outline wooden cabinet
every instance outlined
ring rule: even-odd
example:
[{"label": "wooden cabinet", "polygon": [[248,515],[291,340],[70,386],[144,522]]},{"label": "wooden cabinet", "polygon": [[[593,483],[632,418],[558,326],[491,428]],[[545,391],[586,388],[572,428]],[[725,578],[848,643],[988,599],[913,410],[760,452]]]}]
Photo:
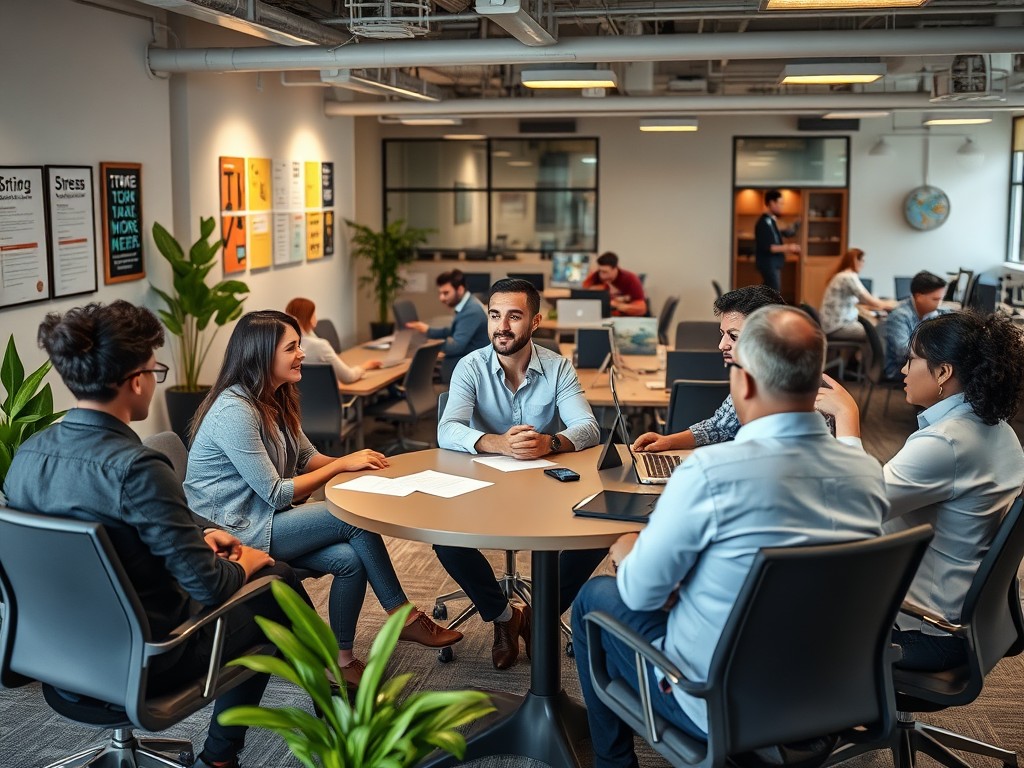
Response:
[{"label": "wooden cabinet", "polygon": [[[797,219],[802,223],[792,238],[784,238],[784,242],[794,242],[802,246],[800,255],[787,254],[782,274],[782,292],[787,301],[794,303],[804,302],[818,308],[828,280],[835,269],[839,258],[847,250],[847,189],[794,188],[782,190],[782,212],[779,218],[779,230],[788,230]],[[734,200],[733,249],[733,288],[762,283],[762,279],[755,266],[755,244],[754,229],[757,221],[764,212],[763,189],[745,188],[736,190]]]}]

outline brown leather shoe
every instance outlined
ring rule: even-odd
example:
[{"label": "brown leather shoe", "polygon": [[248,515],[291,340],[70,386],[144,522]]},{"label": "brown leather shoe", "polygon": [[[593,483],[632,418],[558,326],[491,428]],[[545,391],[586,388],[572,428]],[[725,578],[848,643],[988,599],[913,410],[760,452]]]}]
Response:
[{"label": "brown leather shoe", "polygon": [[492,663],[495,668],[501,670],[507,669],[514,665],[519,655],[519,639],[522,634],[522,629],[526,621],[522,610],[518,607],[512,605],[512,617],[506,622],[493,621],[494,633],[494,641],[492,647]]},{"label": "brown leather shoe", "polygon": [[354,659],[348,664],[341,667],[342,674],[349,689],[355,689],[360,684],[362,675],[366,668],[364,662],[358,659]]},{"label": "brown leather shoe", "polygon": [[438,648],[450,646],[464,638],[461,632],[445,628],[432,621],[423,611],[417,610],[413,615],[413,621],[404,627],[399,636],[399,641],[416,643],[429,648]]}]

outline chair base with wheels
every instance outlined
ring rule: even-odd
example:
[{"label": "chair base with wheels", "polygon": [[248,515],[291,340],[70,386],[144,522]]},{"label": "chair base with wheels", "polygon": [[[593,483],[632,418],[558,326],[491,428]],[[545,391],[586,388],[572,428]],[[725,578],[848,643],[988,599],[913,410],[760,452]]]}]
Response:
[{"label": "chair base with wheels", "polygon": [[[195,758],[191,742],[187,740],[140,738],[136,737],[131,727],[115,727],[109,741],[49,764],[46,768],[136,768],[188,768],[193,765]],[[47,695],[47,700],[56,711],[60,711]]]},{"label": "chair base with wheels", "polygon": [[1008,768],[1018,768],[1017,753],[915,720],[913,714],[899,711],[896,751],[893,763],[899,768],[912,768],[917,762],[916,757],[917,753],[923,753],[939,763],[950,768],[971,768],[970,764],[949,750],[955,749],[963,752],[995,758]]}]

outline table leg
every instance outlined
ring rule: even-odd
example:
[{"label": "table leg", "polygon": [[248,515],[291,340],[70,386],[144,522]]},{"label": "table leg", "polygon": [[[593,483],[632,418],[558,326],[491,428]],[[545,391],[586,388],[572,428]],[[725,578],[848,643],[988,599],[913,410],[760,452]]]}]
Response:
[{"label": "table leg", "polygon": [[364,398],[360,396],[356,398],[355,409],[357,424],[356,429],[355,446],[355,450],[362,450],[365,446],[364,411]]},{"label": "table leg", "polygon": [[[499,711],[478,724],[467,738],[466,761],[493,755],[517,755],[537,760],[555,768],[577,768],[581,763],[580,742],[590,738],[585,708],[571,699],[561,687],[561,644],[558,609],[559,588],[558,571],[558,552],[536,552],[532,553],[533,606],[531,690],[523,697],[502,693],[492,693],[492,700]],[[437,766],[453,766],[458,763],[449,755],[428,760],[422,765]]]}]

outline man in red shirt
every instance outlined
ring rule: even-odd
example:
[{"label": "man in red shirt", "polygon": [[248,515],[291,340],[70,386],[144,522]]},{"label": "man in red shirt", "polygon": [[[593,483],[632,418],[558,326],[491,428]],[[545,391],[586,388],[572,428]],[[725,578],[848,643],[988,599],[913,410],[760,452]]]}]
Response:
[{"label": "man in red shirt", "polygon": [[647,314],[647,305],[643,287],[639,278],[635,273],[619,268],[617,255],[612,252],[606,252],[597,258],[598,268],[583,281],[583,288],[608,290],[611,295],[612,315],[617,316],[643,316]]}]

